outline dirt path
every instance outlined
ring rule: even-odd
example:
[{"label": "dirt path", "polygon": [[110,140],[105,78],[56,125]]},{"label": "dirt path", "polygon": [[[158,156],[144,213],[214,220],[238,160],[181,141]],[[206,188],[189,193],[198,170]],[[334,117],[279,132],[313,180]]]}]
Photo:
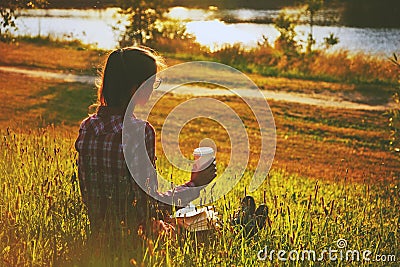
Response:
[{"label": "dirt path", "polygon": [[[262,92],[265,98],[278,101],[282,101],[303,104],[314,105],[322,107],[327,107],[342,108],[364,110],[385,110],[390,109],[391,105],[374,105],[362,104],[354,102],[346,101],[337,97],[328,96],[323,94],[315,94],[311,96],[310,95],[298,93],[263,90]],[[62,80],[66,82],[76,82],[94,84],[96,78],[93,76],[69,74],[44,71],[27,69],[5,66],[0,66],[0,71],[18,73],[34,77]],[[221,96],[225,95],[226,96],[235,95],[234,93],[228,90],[220,89],[213,89],[197,86],[183,86],[167,84],[163,84],[159,90],[165,90],[172,87],[178,87],[172,91],[174,94],[185,95],[206,96],[217,95]],[[238,89],[241,96],[254,97],[260,97],[260,95],[253,90],[247,89]]]}]

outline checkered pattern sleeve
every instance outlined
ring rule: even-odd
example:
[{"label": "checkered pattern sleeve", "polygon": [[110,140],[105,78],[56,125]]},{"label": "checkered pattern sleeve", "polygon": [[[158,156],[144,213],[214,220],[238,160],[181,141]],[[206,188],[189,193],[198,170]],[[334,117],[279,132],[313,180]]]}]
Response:
[{"label": "checkered pattern sleeve", "polygon": [[[129,161],[128,163],[132,176],[137,184],[143,189],[143,191],[152,197],[151,205],[152,209],[163,212],[166,211],[170,212],[172,203],[176,206],[185,206],[191,201],[199,197],[201,187],[194,187],[194,183],[190,182],[183,184],[165,192],[158,192],[158,186],[157,173],[155,169],[155,163],[156,159],[155,154],[155,133],[154,129],[150,124],[146,122],[144,132],[144,146],[141,146],[138,137],[143,136],[143,129],[140,135],[140,130],[135,132],[135,142],[130,143],[128,147],[132,147],[130,153],[127,158]],[[146,155],[149,157],[145,158],[141,157],[141,155]],[[136,129],[140,129],[140,127],[136,127]]]}]

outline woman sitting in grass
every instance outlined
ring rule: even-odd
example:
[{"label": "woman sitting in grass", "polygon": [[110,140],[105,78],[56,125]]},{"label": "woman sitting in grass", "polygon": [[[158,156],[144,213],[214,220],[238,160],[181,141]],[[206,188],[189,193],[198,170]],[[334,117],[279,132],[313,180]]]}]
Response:
[{"label": "woman sitting in grass", "polygon": [[[98,89],[98,107],[96,113],[85,119],[80,126],[79,135],[74,145],[79,153],[78,166],[78,173],[83,200],[87,207],[92,234],[118,229],[121,225],[135,231],[140,226],[147,228],[155,222],[158,226],[167,227],[162,220],[171,210],[171,206],[164,203],[174,203],[183,206],[199,196],[199,191],[216,177],[216,167],[214,162],[204,170],[197,172],[192,172],[190,181],[162,194],[157,191],[157,174],[155,168],[155,130],[148,122],[136,118],[132,115],[128,125],[123,124],[125,112],[132,97],[133,105],[143,105],[148,101],[153,89],[157,88],[161,81],[155,79],[155,74],[162,65],[162,59],[149,49],[141,47],[128,47],[123,49],[115,50],[109,55],[102,73],[102,82]],[[124,157],[122,139],[122,127],[129,127],[129,148],[131,160],[127,162]],[[147,79],[152,79],[150,87],[148,82],[144,83]],[[142,188],[148,188],[146,193]]]}]

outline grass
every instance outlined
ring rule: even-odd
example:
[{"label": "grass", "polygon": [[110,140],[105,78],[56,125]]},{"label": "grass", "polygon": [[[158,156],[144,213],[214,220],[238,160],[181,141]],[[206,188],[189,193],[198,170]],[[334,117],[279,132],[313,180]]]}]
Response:
[{"label": "grass", "polygon": [[[172,239],[134,232],[110,238],[101,238],[93,244],[87,244],[88,223],[86,211],[80,199],[79,186],[76,180],[76,153],[73,146],[80,121],[88,112],[86,107],[95,100],[94,86],[76,83],[66,83],[4,72],[0,72],[0,89],[5,99],[0,107],[0,185],[0,261],[2,266],[224,266],[282,265],[291,266],[370,266],[398,266],[399,251],[399,159],[389,151],[388,115],[383,112],[326,108],[274,101],[269,101],[277,128],[277,150],[272,169],[261,187],[252,194],[258,204],[265,203],[269,206],[269,224],[253,238],[246,237],[242,229],[230,225],[229,221],[243,196],[257,160],[259,143],[257,128],[248,109],[240,99],[232,97],[217,97],[242,116],[251,140],[251,160],[242,180],[231,192],[214,204],[221,215],[223,228],[207,235],[183,233]],[[0,43],[1,64],[55,70],[64,65],[63,71],[90,73],[104,59],[104,55],[97,51],[25,43],[21,42],[17,47]],[[273,262],[257,260],[257,252],[267,246],[269,250],[314,249],[319,252],[329,247],[336,249],[335,240],[345,238],[350,249],[371,250],[373,256],[395,254],[398,261],[379,263],[335,261],[312,262],[290,261],[283,263],[275,259]],[[182,129],[180,143],[183,153],[188,156],[199,141],[206,137],[213,138],[220,149],[217,156],[219,174],[223,171],[229,158],[229,139],[221,126],[202,120],[194,120]],[[168,95],[157,104],[150,119],[157,132],[157,166],[160,173],[176,182],[188,179],[189,174],[172,168],[162,153],[159,134],[165,117],[173,107],[187,100],[187,97]],[[278,89],[292,81],[294,90],[301,90],[301,80],[268,77],[267,84]],[[319,83],[315,81],[304,81],[316,88],[330,87],[331,83]],[[334,84],[336,92],[352,90],[351,85]],[[42,57],[44,47],[48,53],[48,57]],[[172,63],[178,60],[168,58]]]},{"label": "grass", "polygon": [[258,74],[263,76],[282,77],[316,81],[322,81],[334,83],[363,84],[373,84],[378,87],[387,87],[397,82],[397,74],[392,71],[392,66],[388,59],[382,59],[361,53],[351,54],[347,51],[340,51],[333,53],[325,53],[322,51],[315,51],[310,54],[283,51],[275,48],[266,43],[251,49],[246,49],[240,44],[227,45],[219,50],[211,52],[206,48],[199,45],[190,40],[165,40],[160,39],[153,45],[160,51],[162,51],[171,57],[187,61],[196,60],[210,60],[220,62],[236,68],[246,73]]},{"label": "grass", "polygon": [[57,255],[71,249],[71,242],[78,240],[83,242],[85,235],[84,228],[87,224],[83,207],[79,200],[78,186],[71,183],[71,175],[74,170],[74,154],[71,149],[71,145],[66,136],[62,139],[57,138],[54,129],[47,128],[18,134],[7,129],[5,133],[2,129],[2,142],[1,146],[2,156],[1,181],[2,187],[1,210],[1,219],[2,223],[1,232],[1,249],[2,266],[19,266],[56,264]]},{"label": "grass", "polygon": [[[247,238],[241,228],[231,226],[229,220],[238,206],[239,200],[244,194],[244,188],[248,182],[249,170],[245,173],[244,178],[235,189],[215,204],[221,215],[223,227],[205,238],[186,233],[167,240],[135,233],[112,240],[106,239],[92,247],[86,244],[88,225],[86,212],[80,200],[79,186],[75,179],[76,167],[74,161],[76,154],[72,147],[72,134],[50,128],[27,132],[1,131],[2,140],[0,160],[3,164],[1,179],[2,188],[0,233],[2,240],[0,247],[2,266],[132,266],[131,264],[150,266],[212,266],[221,265],[250,266],[262,264],[257,258],[257,252],[267,246],[269,250],[293,250],[312,249],[320,252],[329,247],[336,248],[335,241],[340,238],[348,240],[348,248],[373,251],[373,255],[399,255],[399,216],[398,181],[394,180],[381,183],[353,183],[348,181],[346,176],[338,177],[337,181],[314,180],[274,169],[269,175],[261,188],[252,193],[258,204],[265,203],[269,206],[269,224],[253,238]],[[325,259],[323,266],[359,266],[361,262],[336,262]],[[166,160],[159,160],[158,168],[168,175],[173,174]],[[272,262],[265,262],[266,266],[280,264],[276,259]],[[286,262],[287,266],[302,265],[300,262]],[[396,267],[396,263],[387,262],[381,265]],[[174,176],[188,175],[175,170]],[[318,266],[319,262],[307,263]],[[117,247],[111,247],[117,241]]]},{"label": "grass", "polygon": [[[394,91],[394,85],[397,81],[397,74],[393,69],[390,61],[361,54],[351,55],[344,51],[333,54],[326,54],[318,52],[311,55],[301,55],[289,58],[284,53],[269,46],[262,46],[249,51],[245,50],[238,45],[228,46],[222,50],[213,53],[195,43],[190,40],[165,40],[161,39],[153,46],[166,57],[167,64],[171,65],[196,60],[217,61],[234,67],[249,75],[261,89],[313,94],[326,94],[332,96],[340,96],[345,100],[376,105],[387,103]],[[0,50],[4,56],[0,59],[1,65],[31,68],[68,73],[95,75],[106,57],[107,52],[93,49],[89,46],[73,41],[54,40],[50,37],[40,38],[33,38],[25,37],[15,40],[15,44],[0,43]],[[68,60],[59,56],[68,53]],[[43,57],[43,50],[47,51],[47,55]]]},{"label": "grass", "polygon": [[20,39],[17,39],[13,44],[0,42],[0,48],[3,56],[1,62],[2,65],[30,68],[68,73],[83,74],[96,74],[99,66],[103,62],[106,52],[98,50],[89,49],[89,46],[79,45],[74,41],[70,42],[62,41],[54,41],[51,39],[45,39],[39,38],[33,39],[24,38]]},{"label": "grass", "polygon": [[[344,171],[348,168],[352,180],[361,181],[365,179],[380,180],[398,175],[398,160],[395,155],[389,152],[390,137],[387,126],[389,115],[385,115],[380,111],[347,110],[269,101],[274,117],[277,128],[277,149],[275,157],[274,166],[280,169],[286,169],[291,173],[297,173],[304,176],[334,180],[338,176],[343,175]],[[94,101],[96,93],[93,86],[76,83],[66,83],[36,78],[29,78],[22,75],[0,72],[0,88],[7,96],[8,101],[0,107],[1,114],[9,114],[1,117],[0,124],[2,128],[11,127],[17,129],[30,129],[54,124],[58,127],[77,134],[80,120],[88,114],[88,105]],[[203,121],[199,121],[184,128],[184,134],[181,141],[182,150],[188,156],[193,148],[193,144],[197,144],[204,138],[209,137],[219,141],[218,147],[229,147],[229,139],[222,128],[217,125],[213,127],[205,127],[213,131],[199,131],[200,123],[210,124]],[[247,115],[249,110],[240,99],[231,97],[218,97],[216,98],[230,106],[245,119],[249,136],[256,136],[252,140],[252,155],[257,156],[259,144],[257,136],[257,126],[252,117]],[[185,97],[169,96],[162,99],[152,112],[150,119],[159,134],[163,123],[170,110],[188,99]],[[229,155],[230,151],[226,150],[224,154]],[[160,144],[160,134],[158,135],[158,144]],[[160,146],[157,151],[162,151]],[[13,92],[10,88],[16,88]],[[24,83],[19,82],[23,79]]]}]

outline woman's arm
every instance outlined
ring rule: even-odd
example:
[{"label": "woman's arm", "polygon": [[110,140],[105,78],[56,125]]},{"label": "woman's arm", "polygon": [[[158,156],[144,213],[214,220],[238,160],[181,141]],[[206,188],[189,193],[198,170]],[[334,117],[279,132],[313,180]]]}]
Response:
[{"label": "woman's arm", "polygon": [[146,121],[145,136],[145,141],[147,154],[149,158],[153,168],[154,172],[152,176],[152,181],[151,181],[154,186],[154,193],[156,193],[159,201],[163,202],[172,203],[176,206],[185,206],[191,201],[199,197],[200,191],[206,186],[196,186],[195,182],[191,180],[185,183],[165,192],[158,192],[158,183],[156,170],[155,141],[155,131],[153,127]]},{"label": "woman's arm", "polygon": [[158,192],[158,185],[157,174],[155,166],[155,133],[154,129],[149,123],[141,121],[136,121],[132,128],[126,129],[130,136],[126,148],[130,148],[124,153],[127,158],[127,163],[135,182],[141,189],[142,194],[148,194],[144,198],[148,199],[150,203],[151,214],[158,213],[153,210],[171,212],[172,205],[179,206],[185,206],[191,201],[199,197],[200,192],[208,182],[212,180],[215,176],[215,163],[211,164],[210,167],[202,171],[192,173],[191,181],[179,186],[165,192]]}]

